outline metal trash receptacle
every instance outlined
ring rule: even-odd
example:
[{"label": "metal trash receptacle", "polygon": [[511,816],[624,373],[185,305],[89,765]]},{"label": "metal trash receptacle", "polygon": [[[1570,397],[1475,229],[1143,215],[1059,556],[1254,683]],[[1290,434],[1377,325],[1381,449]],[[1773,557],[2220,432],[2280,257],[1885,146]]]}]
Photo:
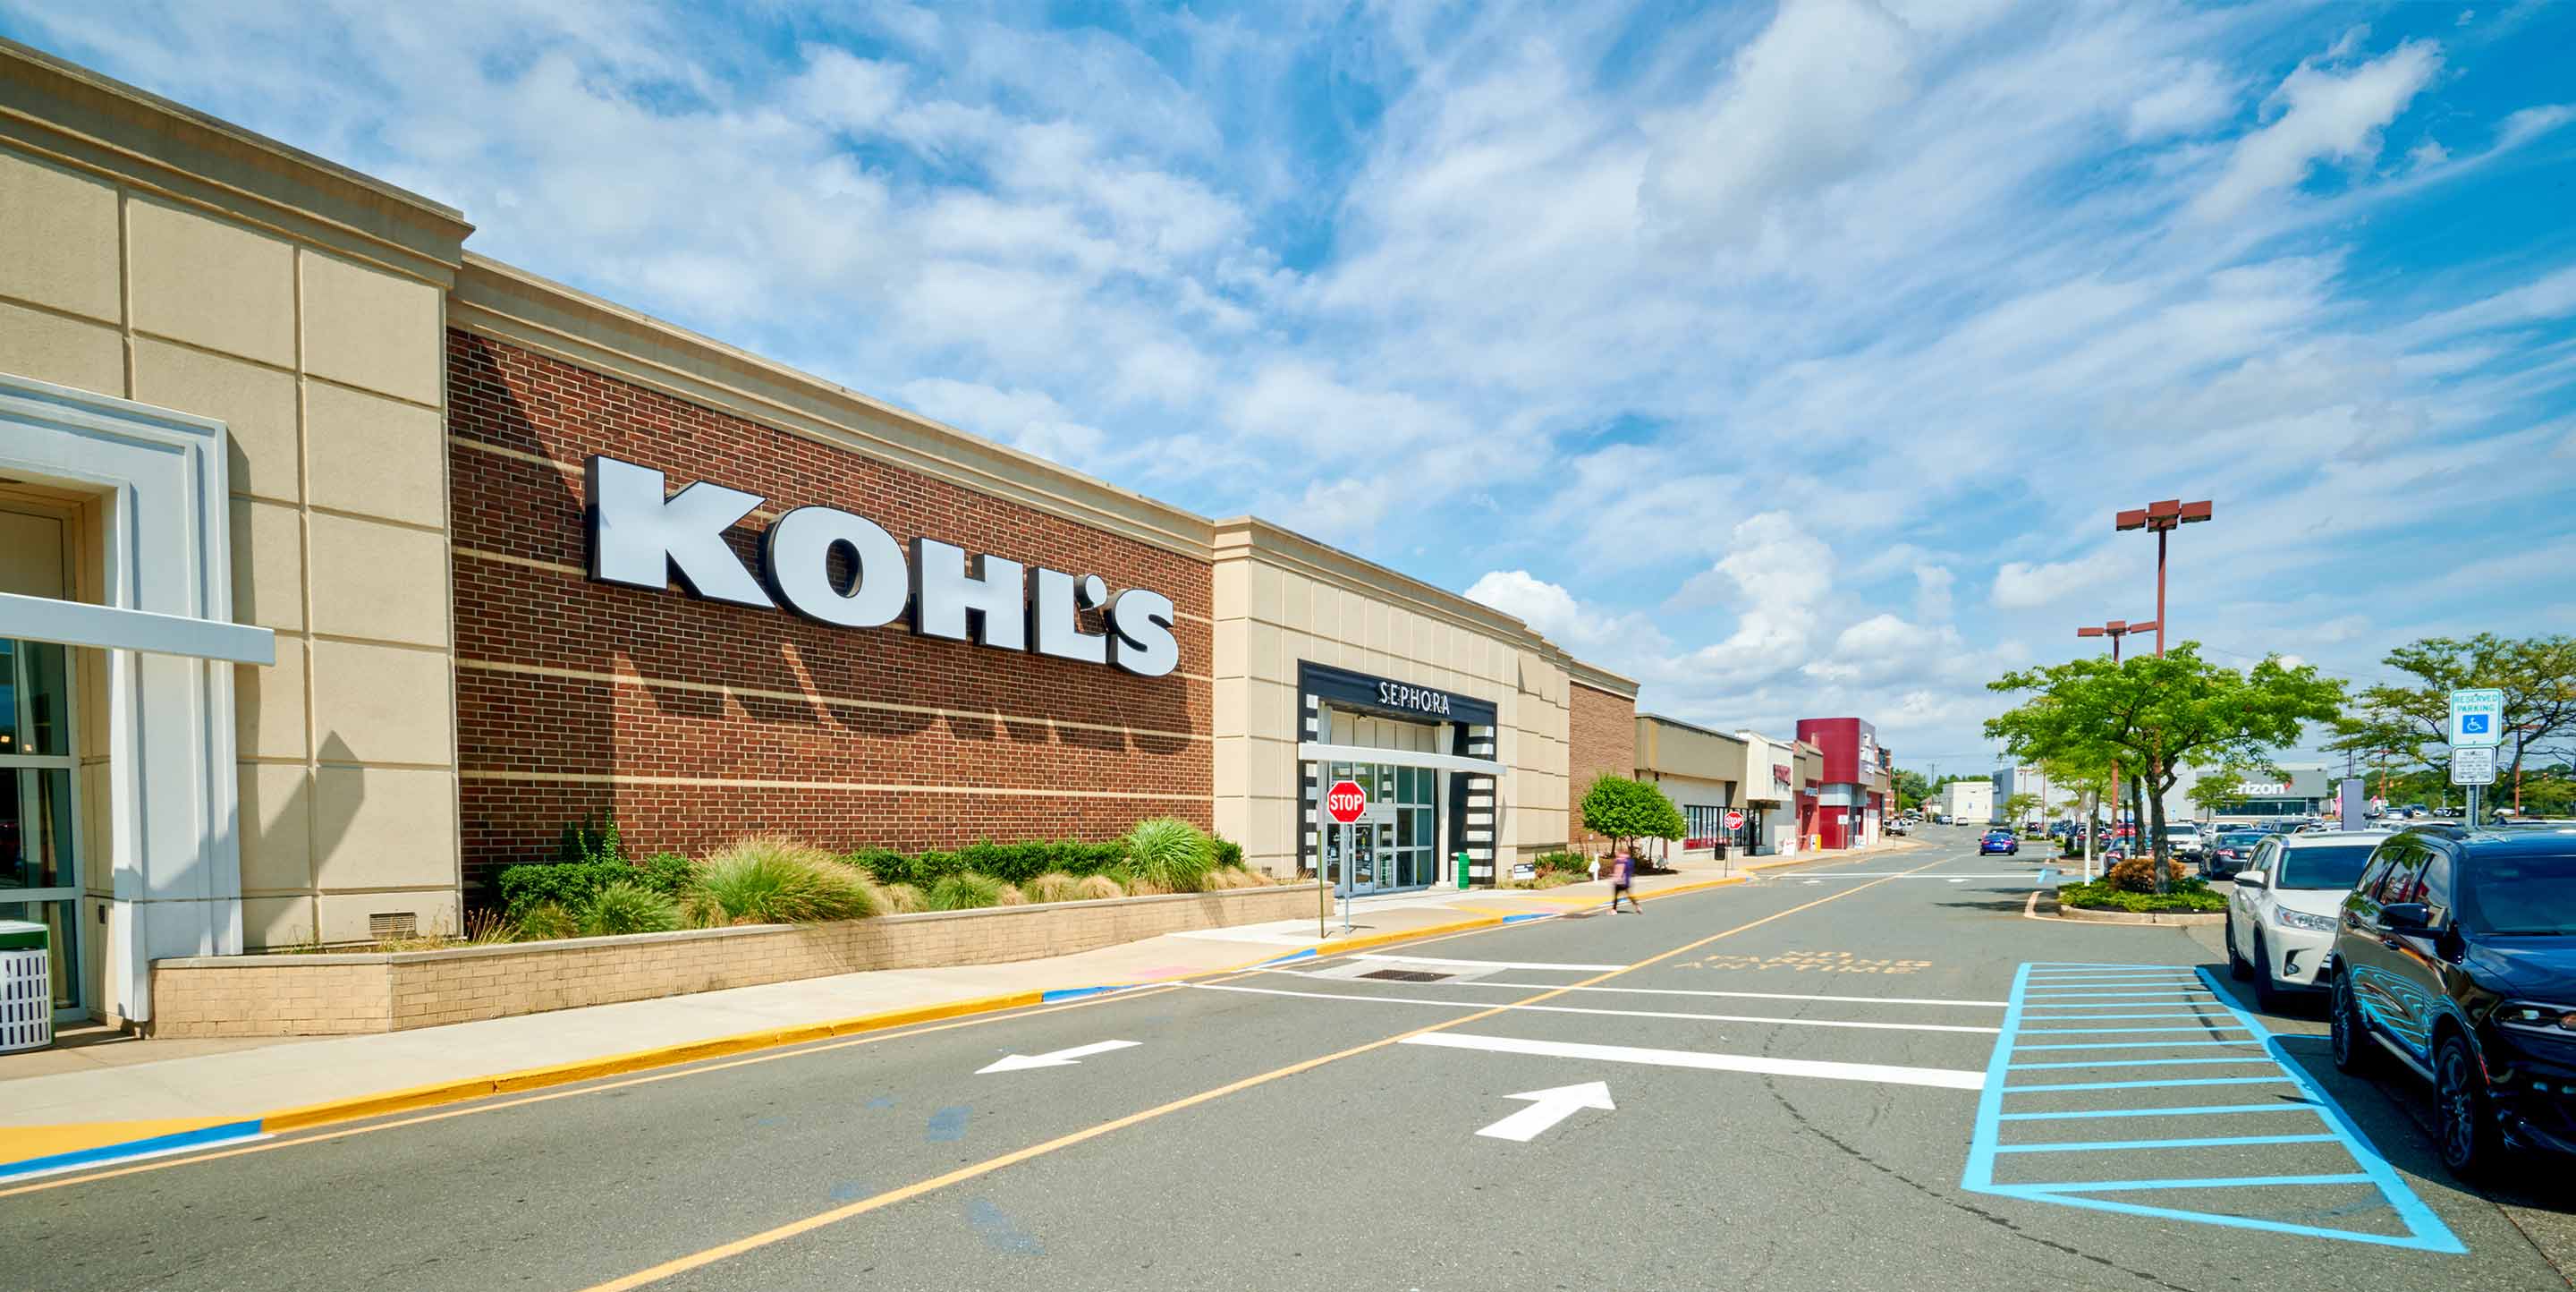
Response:
[{"label": "metal trash receptacle", "polygon": [[49,929],[42,923],[0,919],[0,1054],[50,1047],[53,1040],[53,996],[50,979]]}]

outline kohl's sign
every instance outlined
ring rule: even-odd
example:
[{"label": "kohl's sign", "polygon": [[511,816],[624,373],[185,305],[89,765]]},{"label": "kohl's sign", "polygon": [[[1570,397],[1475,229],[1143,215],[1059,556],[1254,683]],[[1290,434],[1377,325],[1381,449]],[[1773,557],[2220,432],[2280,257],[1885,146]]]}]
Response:
[{"label": "kohl's sign", "polygon": [[[874,522],[851,512],[820,506],[797,507],[780,516],[762,536],[758,578],[723,539],[726,531],[767,500],[757,495],[701,481],[667,495],[663,472],[604,456],[592,456],[586,467],[591,578],[603,582],[664,591],[674,576],[691,596],[743,605],[787,610],[838,627],[871,628],[904,619],[913,634],[1107,665],[1148,678],[1168,675],[1178,665],[1173,602],[1163,593],[1137,588],[1111,594],[1103,578],[1036,568],[918,536],[903,544]],[[1106,633],[1084,632],[1080,612],[1101,609]],[[832,573],[835,553],[849,557],[852,574],[845,584]]]}]

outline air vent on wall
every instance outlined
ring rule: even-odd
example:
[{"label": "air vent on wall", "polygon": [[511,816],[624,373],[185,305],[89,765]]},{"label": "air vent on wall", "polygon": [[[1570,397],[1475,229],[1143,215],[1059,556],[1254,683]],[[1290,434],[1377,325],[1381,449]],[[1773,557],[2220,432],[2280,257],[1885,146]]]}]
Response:
[{"label": "air vent on wall", "polygon": [[377,913],[368,915],[370,936],[379,939],[416,937],[418,932],[417,915],[413,912]]}]

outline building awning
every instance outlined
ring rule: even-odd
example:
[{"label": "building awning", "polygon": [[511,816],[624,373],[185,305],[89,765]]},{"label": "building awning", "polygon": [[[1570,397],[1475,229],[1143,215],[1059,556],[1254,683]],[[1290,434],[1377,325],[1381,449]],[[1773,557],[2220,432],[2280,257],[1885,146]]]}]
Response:
[{"label": "building awning", "polygon": [[1334,744],[1309,741],[1298,744],[1298,757],[1304,761],[1366,763],[1380,765],[1421,767],[1491,776],[1503,774],[1504,768],[1497,760],[1388,748]]}]

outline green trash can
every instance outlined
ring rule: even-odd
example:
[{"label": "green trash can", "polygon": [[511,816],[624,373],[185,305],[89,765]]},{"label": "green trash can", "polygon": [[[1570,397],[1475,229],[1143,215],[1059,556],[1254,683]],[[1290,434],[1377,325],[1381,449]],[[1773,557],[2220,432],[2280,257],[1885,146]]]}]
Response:
[{"label": "green trash can", "polygon": [[1462,850],[1454,854],[1455,869],[1457,877],[1457,887],[1463,890],[1471,887],[1470,863],[1469,854]]},{"label": "green trash can", "polygon": [[50,980],[50,953],[48,927],[42,923],[0,919],[0,1053],[43,1049],[52,1044],[53,995]]}]

